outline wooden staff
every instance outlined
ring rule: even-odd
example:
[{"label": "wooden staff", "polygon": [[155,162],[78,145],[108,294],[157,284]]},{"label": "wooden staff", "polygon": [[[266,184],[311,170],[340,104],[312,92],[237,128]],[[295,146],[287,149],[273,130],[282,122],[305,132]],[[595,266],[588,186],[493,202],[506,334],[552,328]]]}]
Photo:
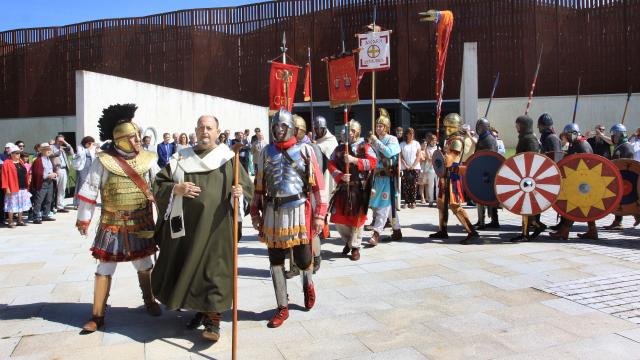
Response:
[{"label": "wooden staff", "polygon": [[[232,359],[236,360],[237,348],[238,307],[238,260],[238,228],[239,206],[239,199],[232,194],[234,200],[233,203],[234,214],[233,221],[233,297],[232,320]],[[238,187],[239,183],[239,152],[243,145],[241,143],[237,143],[231,148],[235,152],[234,161],[234,189]]]}]

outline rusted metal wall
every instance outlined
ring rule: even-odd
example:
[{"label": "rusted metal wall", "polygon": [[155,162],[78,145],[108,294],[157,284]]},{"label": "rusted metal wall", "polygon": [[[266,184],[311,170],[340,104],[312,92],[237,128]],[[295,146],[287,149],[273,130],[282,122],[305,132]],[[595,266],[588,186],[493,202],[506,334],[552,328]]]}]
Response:
[{"label": "rusted metal wall", "polygon": [[[267,104],[269,60],[278,58],[283,30],[287,35],[288,53],[295,62],[303,66],[307,58],[307,46],[312,48],[314,88],[314,101],[327,100],[326,70],[321,58],[340,51],[340,21],[344,23],[348,49],[356,46],[354,34],[362,31],[372,19],[373,7],[377,9],[379,26],[392,30],[392,70],[377,75],[377,97],[407,100],[433,100],[435,69],[435,31],[433,23],[419,23],[417,13],[431,8],[452,10],[456,16],[445,78],[445,98],[458,98],[461,74],[463,42],[478,42],[479,97],[488,97],[495,73],[501,72],[501,82],[495,95],[499,97],[526,96],[535,69],[538,52],[543,45],[542,64],[536,94],[549,96],[575,94],[578,76],[582,77],[582,94],[626,92],[629,87],[640,88],[640,0],[303,0],[289,0],[226,8],[186,10],[137,18],[102,20],[60,27],[13,30],[0,33],[0,117],[66,115],[75,113],[75,70],[89,70],[175,88],[204,93],[263,105]],[[360,87],[361,99],[371,98],[370,75],[365,75]],[[300,90],[295,101],[302,101]],[[302,72],[297,86],[302,87]]]}]

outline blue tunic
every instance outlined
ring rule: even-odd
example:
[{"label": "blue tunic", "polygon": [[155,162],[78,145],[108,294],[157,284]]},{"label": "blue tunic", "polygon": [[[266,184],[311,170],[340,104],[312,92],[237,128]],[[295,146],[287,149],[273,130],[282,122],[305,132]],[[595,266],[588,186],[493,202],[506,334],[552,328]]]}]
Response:
[{"label": "blue tunic", "polygon": [[[400,147],[397,138],[391,135],[386,135],[384,138],[380,139],[372,144],[378,160],[376,166],[376,170],[381,170],[385,168],[383,161],[383,158],[388,163],[390,159],[396,168],[398,165],[398,155],[400,152]],[[390,177],[386,176],[376,175],[373,186],[375,190],[375,194],[371,199],[369,204],[371,208],[384,208],[391,205],[390,184]],[[399,195],[398,183],[396,177],[394,186],[395,192],[395,196]]]}]

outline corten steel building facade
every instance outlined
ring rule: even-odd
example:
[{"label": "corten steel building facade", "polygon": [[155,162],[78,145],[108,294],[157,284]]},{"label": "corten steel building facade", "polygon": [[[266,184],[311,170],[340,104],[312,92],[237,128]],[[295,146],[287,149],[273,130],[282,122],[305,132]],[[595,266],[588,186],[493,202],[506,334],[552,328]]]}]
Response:
[{"label": "corten steel building facade", "polygon": [[[421,107],[423,111],[432,111],[435,90],[435,28],[433,24],[419,22],[418,12],[434,9],[451,9],[456,17],[450,45],[446,72],[444,98],[456,100],[459,96],[463,42],[478,42],[479,98],[488,97],[495,73],[500,72],[502,78],[495,97],[527,96],[537,60],[537,52],[543,46],[542,67],[535,95],[550,96],[575,94],[578,76],[582,78],[582,94],[625,93],[631,86],[640,90],[640,0],[462,0],[440,1],[414,0],[290,0],[259,3],[236,7],[186,10],[135,18],[99,20],[66,26],[5,31],[0,33],[0,118],[72,115],[75,111],[75,70],[88,70],[150,83],[262,105],[268,104],[269,60],[279,57],[282,35],[286,31],[288,55],[302,67],[307,60],[307,46],[312,48],[314,101],[327,101],[326,69],[321,59],[340,51],[340,22],[344,23],[348,47],[354,48],[356,41],[350,34],[361,32],[372,21],[373,8],[377,8],[378,22],[384,29],[392,29],[392,69],[378,75],[376,96],[402,107],[420,109],[420,101],[431,101],[431,105]],[[367,74],[359,87],[361,99],[371,99],[371,82]],[[299,77],[296,102],[302,102],[303,71]]]}]

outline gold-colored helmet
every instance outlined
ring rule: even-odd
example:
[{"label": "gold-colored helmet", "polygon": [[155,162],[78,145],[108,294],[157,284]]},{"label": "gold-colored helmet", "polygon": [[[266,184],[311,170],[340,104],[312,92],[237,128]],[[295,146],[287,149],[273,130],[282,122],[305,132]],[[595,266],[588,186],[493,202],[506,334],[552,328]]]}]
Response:
[{"label": "gold-colored helmet", "polygon": [[349,121],[348,125],[350,130],[354,130],[357,134],[356,137],[360,137],[359,136],[361,133],[361,124],[357,121],[353,119]]},{"label": "gold-colored helmet", "polygon": [[294,125],[298,130],[301,130],[305,132],[306,134],[307,129],[306,125],[306,121],[301,116],[297,115],[293,115]]},{"label": "gold-colored helmet", "polygon": [[390,116],[387,110],[383,108],[379,108],[379,116],[376,121],[376,124],[382,124],[386,126],[388,132],[391,128],[391,121]]},{"label": "gold-colored helmet", "polygon": [[449,136],[459,131],[462,124],[462,119],[460,115],[456,113],[450,113],[445,117],[443,121],[443,125],[445,129],[445,133],[448,137]]},{"label": "gold-colored helmet", "polygon": [[139,152],[141,139],[140,129],[132,120],[137,109],[136,104],[115,104],[103,109],[102,115],[98,121],[98,126],[100,133],[100,137],[101,141],[112,140],[114,145],[121,150],[127,153]]},{"label": "gold-colored helmet", "polygon": [[135,136],[139,143],[140,141],[140,129],[135,123],[131,122],[126,122],[116,125],[113,131],[113,141],[116,147],[128,153],[136,152],[136,150],[130,139]]}]

